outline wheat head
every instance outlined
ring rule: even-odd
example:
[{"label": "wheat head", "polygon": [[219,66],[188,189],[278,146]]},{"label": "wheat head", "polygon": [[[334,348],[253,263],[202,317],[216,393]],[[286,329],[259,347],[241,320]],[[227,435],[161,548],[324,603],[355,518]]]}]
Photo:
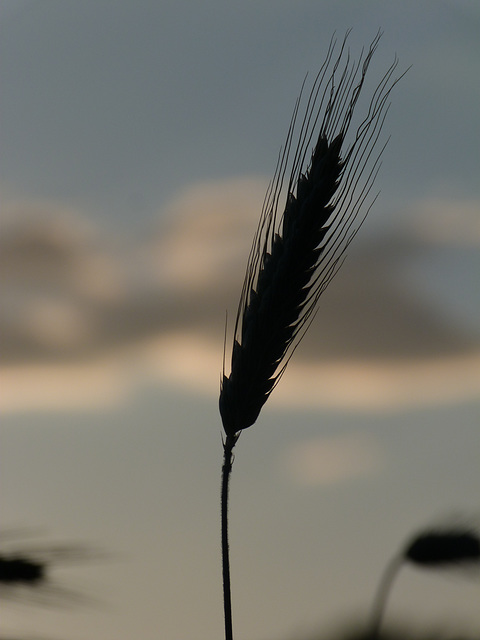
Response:
[{"label": "wheat head", "polygon": [[[336,41],[332,39],[325,61],[314,81],[298,127],[302,92],[296,103],[285,144],[279,155],[275,174],[267,193],[249,257],[235,324],[230,374],[226,376],[224,364],[219,403],[225,433],[231,438],[255,422],[264,404],[284,372],[290,358],[315,316],[318,300],[342,264],[345,251],[357,232],[375,199],[370,196],[385,144],[379,145],[379,137],[389,105],[388,96],[397,81],[392,78],[397,65],[396,58],[376,88],[364,118],[357,127],[349,144],[346,139],[371,60],[381,37],[380,31],[366,53],[356,62],[351,60],[345,37],[338,55]],[[279,216],[279,202],[282,195],[287,199],[282,212]]]}]

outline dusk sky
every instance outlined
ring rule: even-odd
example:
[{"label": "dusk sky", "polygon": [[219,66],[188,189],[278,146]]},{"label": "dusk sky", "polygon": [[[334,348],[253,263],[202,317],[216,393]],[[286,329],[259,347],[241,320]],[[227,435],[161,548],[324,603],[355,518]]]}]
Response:
[{"label": "dusk sky", "polygon": [[[231,488],[231,552],[235,630],[238,640],[308,639],[353,620],[364,622],[383,566],[413,532],[427,525],[467,521],[480,527],[480,298],[478,289],[480,229],[480,83],[480,5],[475,1],[246,1],[2,0],[0,18],[1,288],[2,531],[1,550],[70,541],[108,551],[109,559],[52,567],[52,583],[36,606],[23,594],[2,604],[1,636],[73,640],[209,640],[223,637],[219,498],[222,445],[218,400],[226,309],[232,327],[245,265],[266,190],[305,74],[312,79],[321,65],[334,32],[340,42],[348,28],[351,53],[356,59],[381,27],[384,33],[364,86],[366,102],[397,54],[400,73],[412,66],[393,92],[383,135],[390,138],[375,188],[380,194],[338,275],[322,297],[317,318],[257,421],[238,441]],[[415,628],[451,628],[452,632],[480,633],[480,574],[431,574],[405,569],[392,593],[387,621],[407,620]],[[68,590],[94,600],[81,606],[55,606]],[[6,535],[17,529],[39,532],[38,538]]]}]

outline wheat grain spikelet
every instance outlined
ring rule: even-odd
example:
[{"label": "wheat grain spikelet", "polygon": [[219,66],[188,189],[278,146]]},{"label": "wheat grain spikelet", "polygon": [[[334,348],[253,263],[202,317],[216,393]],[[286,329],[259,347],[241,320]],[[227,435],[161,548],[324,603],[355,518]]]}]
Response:
[{"label": "wheat grain spikelet", "polygon": [[[342,264],[345,251],[357,232],[374,201],[369,195],[380,165],[380,160],[385,144],[379,146],[379,137],[389,105],[389,94],[398,80],[392,78],[398,62],[396,58],[375,89],[366,116],[356,129],[352,142],[347,143],[346,138],[371,60],[381,37],[380,31],[366,53],[356,62],[351,59],[346,43],[348,32],[336,56],[337,42],[332,38],[325,61],[313,83],[300,125],[297,126],[302,93],[296,102],[285,145],[280,153],[274,177],[267,193],[249,257],[235,324],[230,376],[226,376],[224,363],[219,404],[225,433],[231,438],[255,422],[264,404],[284,372],[290,358],[315,316],[318,300]],[[286,190],[286,202],[283,213],[279,216],[279,200]]]}]

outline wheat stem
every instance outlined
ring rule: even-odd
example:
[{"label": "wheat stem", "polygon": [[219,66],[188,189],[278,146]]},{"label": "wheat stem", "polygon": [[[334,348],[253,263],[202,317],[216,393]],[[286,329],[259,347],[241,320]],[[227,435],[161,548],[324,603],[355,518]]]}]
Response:
[{"label": "wheat stem", "polygon": [[381,626],[386,608],[387,601],[391,591],[392,586],[404,561],[403,555],[400,554],[393,557],[386,567],[376,592],[371,614],[368,637],[372,640],[376,640],[379,636]]},{"label": "wheat stem", "polygon": [[224,460],[222,470],[221,511],[221,523],[222,557],[223,587],[225,631],[225,640],[233,640],[232,608],[231,601],[230,567],[229,554],[228,529],[228,508],[229,482],[233,461],[233,448],[237,442],[238,436],[229,436],[226,437],[224,444]]}]

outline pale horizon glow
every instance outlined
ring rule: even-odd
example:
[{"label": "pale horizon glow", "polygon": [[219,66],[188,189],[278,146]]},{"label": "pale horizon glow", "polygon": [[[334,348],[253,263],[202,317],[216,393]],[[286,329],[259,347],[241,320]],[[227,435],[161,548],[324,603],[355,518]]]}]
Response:
[{"label": "pale horizon glow", "polygon": [[[89,411],[101,406],[110,407],[125,404],[145,382],[170,386],[216,398],[222,366],[224,312],[228,309],[226,368],[227,373],[235,299],[239,295],[242,274],[259,213],[265,180],[251,177],[192,184],[181,191],[167,207],[168,224],[161,234],[155,233],[122,253],[106,244],[107,233],[95,233],[93,223],[69,211],[67,218],[71,223],[66,229],[58,205],[46,219],[44,230],[28,223],[34,213],[42,208],[31,203],[18,208],[13,242],[22,247],[39,238],[45,248],[38,267],[25,256],[9,258],[8,233],[5,256],[13,262],[9,272],[13,282],[24,283],[24,307],[19,305],[11,325],[47,350],[82,350],[100,342],[109,325],[103,328],[102,313],[112,315],[116,304],[121,306],[115,316],[121,320],[125,307],[131,307],[133,322],[142,322],[142,306],[136,315],[138,277],[134,270],[141,268],[151,282],[142,294],[146,302],[157,305],[159,326],[154,335],[127,338],[106,350],[56,361],[3,362],[0,372],[3,381],[0,408],[4,412],[77,409]],[[287,372],[270,400],[277,407],[303,407],[344,411],[390,411],[471,401],[480,397],[480,350],[474,348],[466,353],[398,358],[373,356],[362,359],[342,355],[305,363],[301,347],[290,362]],[[428,243],[478,246],[474,203],[453,204],[440,201],[418,203],[419,220],[412,219],[411,231]],[[191,324],[181,330],[160,324],[172,303],[179,320],[188,317]],[[196,327],[196,308],[203,296],[208,302],[210,320],[204,328]],[[43,298],[32,286],[37,282],[47,291]],[[343,267],[348,276],[349,259]],[[319,304],[319,317],[322,313],[323,298]],[[431,224],[439,210],[439,221]],[[447,233],[452,226],[458,233]],[[10,313],[15,313],[17,298]],[[210,325],[218,327],[214,335]]]},{"label": "pale horizon glow", "polygon": [[[201,394],[214,400],[218,397],[221,369],[221,344],[212,342],[200,334],[172,333],[125,348],[122,352],[83,363],[58,364],[12,365],[0,368],[1,388],[0,411],[7,413],[16,412],[59,411],[70,409],[90,411],[99,408],[125,405],[146,382]],[[306,363],[293,360],[268,402],[277,408],[328,409],[344,412],[395,412],[412,408],[453,405],[476,400],[480,397],[480,351],[466,355],[405,362],[364,361]]]}]

